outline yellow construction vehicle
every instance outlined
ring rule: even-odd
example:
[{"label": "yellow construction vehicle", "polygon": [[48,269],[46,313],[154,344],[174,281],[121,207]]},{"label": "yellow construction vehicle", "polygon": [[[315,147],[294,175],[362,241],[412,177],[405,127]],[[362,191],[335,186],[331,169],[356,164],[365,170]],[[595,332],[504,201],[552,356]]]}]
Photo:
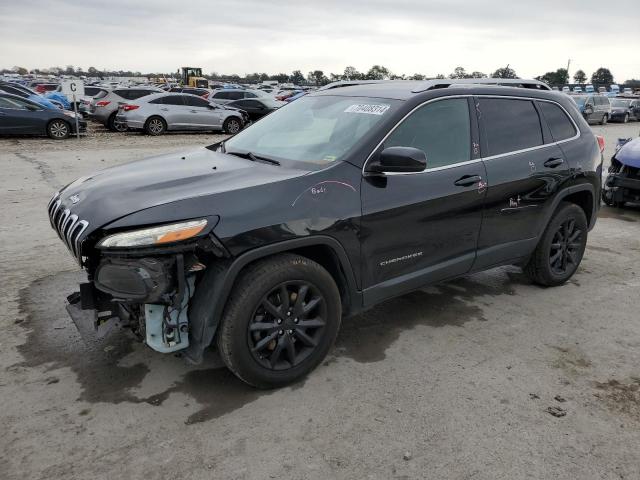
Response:
[{"label": "yellow construction vehicle", "polygon": [[182,73],[182,82],[183,86],[195,87],[200,88],[208,88],[208,80],[202,76],[202,69],[197,67],[181,67]]}]

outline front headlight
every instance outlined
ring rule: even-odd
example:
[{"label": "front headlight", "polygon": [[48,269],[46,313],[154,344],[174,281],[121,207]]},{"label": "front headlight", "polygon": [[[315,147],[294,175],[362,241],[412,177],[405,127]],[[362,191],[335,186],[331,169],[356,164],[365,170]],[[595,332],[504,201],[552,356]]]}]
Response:
[{"label": "front headlight", "polygon": [[101,240],[97,245],[100,248],[113,248],[149,246],[159,245],[181,241],[191,238],[197,235],[207,226],[207,219],[189,221],[137,230],[110,235]]}]

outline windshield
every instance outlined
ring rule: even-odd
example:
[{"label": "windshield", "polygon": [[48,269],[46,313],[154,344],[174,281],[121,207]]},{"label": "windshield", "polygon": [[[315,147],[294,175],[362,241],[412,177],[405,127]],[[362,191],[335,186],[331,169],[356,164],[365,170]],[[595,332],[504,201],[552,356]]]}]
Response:
[{"label": "windshield", "polygon": [[631,100],[612,99],[611,102],[612,107],[625,108],[629,107],[631,102]]},{"label": "windshield", "polygon": [[230,152],[245,153],[250,152],[257,156],[264,156],[279,160],[286,160],[311,163],[322,167],[342,159],[349,150],[368,132],[386,116],[392,113],[401,102],[397,100],[361,97],[321,96],[306,96],[277,110],[225,142],[225,151]]}]

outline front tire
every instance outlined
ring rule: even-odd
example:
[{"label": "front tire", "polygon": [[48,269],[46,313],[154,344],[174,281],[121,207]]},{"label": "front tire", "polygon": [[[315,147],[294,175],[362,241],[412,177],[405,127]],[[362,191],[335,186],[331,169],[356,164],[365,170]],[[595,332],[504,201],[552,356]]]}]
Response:
[{"label": "front tire", "polygon": [[69,123],[63,120],[59,119],[55,119],[47,125],[47,135],[52,139],[57,140],[61,140],[65,139],[69,137],[71,128]]},{"label": "front tire", "polygon": [[582,208],[572,203],[563,202],[555,212],[545,230],[533,254],[524,270],[528,277],[536,283],[545,286],[555,286],[563,284],[571,278],[577,269],[582,259],[586,247],[588,227],[586,215]]},{"label": "front tire", "polygon": [[226,365],[234,374],[247,383],[258,388],[280,387],[296,381],[312,371],[327,355],[337,335],[341,320],[341,303],[338,289],[331,275],[320,265],[307,258],[291,254],[283,254],[259,261],[246,268],[240,275],[227,302],[217,336],[217,342],[221,357]]},{"label": "front tire", "polygon": [[167,129],[167,125],[163,118],[157,116],[153,116],[148,119],[145,124],[144,129],[146,133],[150,135],[155,136],[161,135],[165,133]]},{"label": "front tire", "polygon": [[629,114],[627,114],[629,113],[625,114],[623,119],[623,123],[625,123],[625,124],[629,122]]},{"label": "front tire", "polygon": [[600,125],[606,125],[608,121],[608,117],[607,114],[604,114],[600,123]]}]

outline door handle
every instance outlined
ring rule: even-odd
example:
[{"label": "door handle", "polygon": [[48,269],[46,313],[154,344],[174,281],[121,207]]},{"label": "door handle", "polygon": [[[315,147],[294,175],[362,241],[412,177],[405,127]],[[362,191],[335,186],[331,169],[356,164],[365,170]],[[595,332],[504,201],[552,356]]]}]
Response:
[{"label": "door handle", "polygon": [[467,187],[479,182],[482,180],[482,177],[478,175],[465,175],[454,182],[454,185],[458,186]]},{"label": "door handle", "polygon": [[168,111],[168,108],[161,108],[160,110],[164,111]]},{"label": "door handle", "polygon": [[190,110],[191,113],[198,113],[198,111],[196,110]]},{"label": "door handle", "polygon": [[563,164],[564,160],[563,159],[558,157],[548,159],[545,163],[544,161],[544,166],[548,168],[555,168]]}]

